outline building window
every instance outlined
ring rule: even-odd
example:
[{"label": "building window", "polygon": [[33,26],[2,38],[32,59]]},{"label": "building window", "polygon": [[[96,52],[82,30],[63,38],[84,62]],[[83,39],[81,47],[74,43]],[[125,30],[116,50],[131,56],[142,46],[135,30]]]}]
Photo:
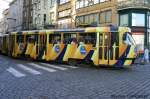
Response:
[{"label": "building window", "polygon": [[104,2],[109,0],[100,0],[100,2]]},{"label": "building window", "polygon": [[71,28],[71,19],[65,19],[63,20],[59,20],[58,23],[58,28],[63,28],[68,29],[66,28]]},{"label": "building window", "polygon": [[26,11],[25,13],[24,11],[24,17],[28,16],[27,15]]},{"label": "building window", "polygon": [[84,0],[80,1],[79,6],[80,8],[84,7],[84,1],[82,1]]},{"label": "building window", "polygon": [[110,23],[112,20],[112,11],[106,11],[106,16],[105,14],[106,20],[105,18],[106,22],[106,23]]},{"label": "building window", "polygon": [[77,2],[76,3],[76,9],[79,9],[80,8],[79,5],[81,3]]},{"label": "building window", "polygon": [[46,22],[46,14],[44,14],[44,25]]},{"label": "building window", "polygon": [[90,22],[89,17],[87,14],[86,16],[84,16],[85,23],[84,21],[85,24],[89,24],[89,20]]},{"label": "building window", "polygon": [[145,14],[132,13],[132,26],[145,26]]},{"label": "building window", "polygon": [[95,4],[99,3],[99,0],[94,0],[94,4]]},{"label": "building window", "polygon": [[55,0],[50,0],[50,8],[54,7]]},{"label": "building window", "polygon": [[51,12],[50,15],[50,23],[52,24],[54,20],[54,12]]},{"label": "building window", "polygon": [[44,9],[48,9],[47,8],[48,1],[46,0],[44,0],[44,4],[43,5]]},{"label": "building window", "polygon": [[38,18],[38,24],[42,23],[41,22],[40,19],[41,21],[41,15],[39,13]]},{"label": "building window", "polygon": [[77,9],[89,6],[96,4],[102,3],[105,2],[112,1],[110,0],[78,0],[76,3],[76,9]]},{"label": "building window", "polygon": [[38,3],[34,3],[33,6],[35,10],[38,9],[37,4]]},{"label": "building window", "polygon": [[31,10],[30,12],[31,18],[33,15],[33,10]]},{"label": "building window", "polygon": [[71,14],[71,9],[67,9],[69,10],[65,10],[58,13],[58,17],[60,18],[70,16]]},{"label": "building window", "polygon": [[41,9],[41,4],[40,0],[39,0],[37,5],[39,10]]},{"label": "building window", "polygon": [[[89,6],[89,2],[90,1],[86,0],[84,2],[84,7],[85,7]],[[79,1],[79,3],[80,3],[80,2]],[[80,8],[81,8],[81,7],[80,6]]]},{"label": "building window", "polygon": [[105,23],[105,12],[102,12],[100,15],[100,23]]},{"label": "building window", "polygon": [[59,4],[63,4],[69,2],[71,0],[60,0]]},{"label": "building window", "polygon": [[38,24],[37,19],[38,18],[33,19],[35,20],[35,25],[37,25]]},{"label": "building window", "polygon": [[93,24],[97,24],[97,23],[99,19],[99,14],[97,13],[93,13],[95,14],[92,14],[81,16],[76,17],[76,26],[77,26],[84,24],[90,25]]},{"label": "building window", "polygon": [[93,0],[89,0],[88,3],[89,6],[94,5],[94,1]]},{"label": "building window", "polygon": [[100,15],[100,23],[111,23],[112,21],[112,11],[110,10],[108,11],[102,12]]},{"label": "building window", "polygon": [[124,15],[120,15],[120,26],[128,26],[129,25],[128,22],[129,19],[128,14],[122,14]]}]

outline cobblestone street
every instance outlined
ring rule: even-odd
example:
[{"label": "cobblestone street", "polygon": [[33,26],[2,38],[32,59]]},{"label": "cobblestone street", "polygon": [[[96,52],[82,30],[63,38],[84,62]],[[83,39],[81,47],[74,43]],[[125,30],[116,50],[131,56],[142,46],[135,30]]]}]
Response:
[{"label": "cobblestone street", "polygon": [[70,66],[62,64],[61,65],[44,63],[21,60],[12,59],[4,56],[0,56],[0,99],[150,99],[150,65],[134,65],[132,68],[128,69],[112,69],[100,68],[84,67],[82,66],[78,67]]}]

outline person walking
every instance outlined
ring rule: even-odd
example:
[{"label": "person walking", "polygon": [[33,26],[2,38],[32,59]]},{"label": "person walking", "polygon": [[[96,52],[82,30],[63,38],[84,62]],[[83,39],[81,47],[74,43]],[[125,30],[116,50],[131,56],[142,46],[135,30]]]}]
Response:
[{"label": "person walking", "polygon": [[149,51],[147,47],[146,47],[144,51],[144,61],[147,63],[149,63]]}]

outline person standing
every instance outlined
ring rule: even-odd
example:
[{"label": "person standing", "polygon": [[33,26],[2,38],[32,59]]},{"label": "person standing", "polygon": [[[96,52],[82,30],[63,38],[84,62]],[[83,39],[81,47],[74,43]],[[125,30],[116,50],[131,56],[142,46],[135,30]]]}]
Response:
[{"label": "person standing", "polygon": [[147,47],[146,47],[144,51],[144,61],[147,63],[149,63],[149,51]]}]

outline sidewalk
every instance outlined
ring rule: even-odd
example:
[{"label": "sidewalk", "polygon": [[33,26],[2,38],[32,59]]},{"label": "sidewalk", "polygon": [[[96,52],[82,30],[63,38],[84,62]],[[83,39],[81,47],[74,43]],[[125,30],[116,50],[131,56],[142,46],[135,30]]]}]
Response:
[{"label": "sidewalk", "polygon": [[134,62],[134,64],[146,65],[150,65],[150,61],[149,63],[143,62],[142,58],[137,58]]}]

